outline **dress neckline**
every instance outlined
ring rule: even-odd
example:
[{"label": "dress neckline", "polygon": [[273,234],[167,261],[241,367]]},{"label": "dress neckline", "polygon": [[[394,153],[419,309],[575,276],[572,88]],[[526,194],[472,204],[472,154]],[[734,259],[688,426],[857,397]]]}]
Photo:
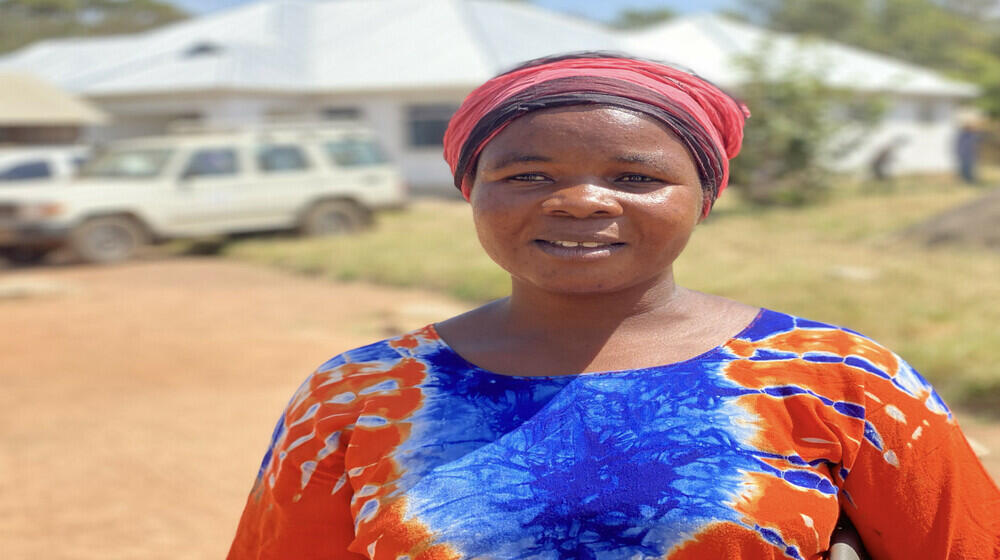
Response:
[{"label": "dress neckline", "polygon": [[525,379],[552,379],[588,377],[615,377],[647,372],[655,370],[661,371],[674,369],[713,357],[726,351],[725,347],[735,340],[742,338],[748,333],[756,328],[764,316],[774,312],[762,307],[751,321],[737,333],[722,343],[693,357],[676,362],[639,368],[550,375],[524,375],[500,373],[479,366],[469,361],[447,343],[441,336],[433,322],[425,328],[433,335],[434,343],[440,351],[446,353],[470,371],[486,375],[506,378]]}]

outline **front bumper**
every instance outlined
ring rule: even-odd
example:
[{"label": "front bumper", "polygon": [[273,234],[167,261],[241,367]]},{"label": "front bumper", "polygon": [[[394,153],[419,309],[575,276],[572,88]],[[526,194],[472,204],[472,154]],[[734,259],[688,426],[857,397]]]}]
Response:
[{"label": "front bumper", "polygon": [[12,221],[5,220],[0,222],[0,247],[54,247],[62,245],[67,241],[71,229],[65,225],[42,222]]}]

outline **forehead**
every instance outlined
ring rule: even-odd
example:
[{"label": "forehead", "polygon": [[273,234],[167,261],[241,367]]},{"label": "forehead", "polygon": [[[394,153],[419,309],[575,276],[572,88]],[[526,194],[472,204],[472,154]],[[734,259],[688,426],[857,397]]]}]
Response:
[{"label": "forehead", "polygon": [[565,107],[549,108],[531,112],[512,121],[485,146],[480,155],[480,163],[501,157],[510,152],[543,152],[547,154],[565,152],[584,152],[588,153],[629,151],[660,152],[669,156],[691,158],[688,150],[674,132],[658,119],[640,112],[607,105],[574,105]]}]

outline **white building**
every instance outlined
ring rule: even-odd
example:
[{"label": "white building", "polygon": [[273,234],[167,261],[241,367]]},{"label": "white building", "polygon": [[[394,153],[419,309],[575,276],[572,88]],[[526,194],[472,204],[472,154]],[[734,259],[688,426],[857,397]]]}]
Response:
[{"label": "white building", "polygon": [[669,21],[664,24],[624,37],[626,48],[631,52],[690,68],[724,89],[737,92],[747,77],[747,70],[740,60],[767,52],[770,69],[778,73],[794,70],[821,78],[826,85],[847,92],[883,101],[885,111],[879,126],[868,133],[860,144],[834,163],[835,167],[846,171],[864,169],[879,150],[895,143],[893,171],[898,173],[950,171],[954,169],[953,148],[960,106],[978,94],[976,86],[948,79],[935,72],[894,59],[833,42],[768,31],[712,14],[703,14]]},{"label": "white building", "polygon": [[28,144],[32,145],[72,143],[79,138],[81,129],[100,125],[108,120],[107,115],[87,102],[27,73],[0,72],[0,151],[7,145]]},{"label": "white building", "polygon": [[[135,35],[42,41],[0,59],[0,69],[27,70],[83,96],[114,117],[112,125],[90,131],[92,140],[161,133],[171,121],[196,118],[209,122],[297,117],[364,119],[378,132],[388,152],[399,162],[411,185],[417,188],[447,187],[452,182],[441,156],[440,138],[450,115],[472,87],[523,60],[556,53],[584,50],[630,51],[683,64],[727,88],[738,90],[738,75],[726,58],[751,47],[763,31],[712,17],[683,18],[639,34],[621,35],[597,24],[523,3],[487,0],[264,0]],[[937,139],[953,132],[955,104],[975,94],[972,87],[948,81],[926,70],[826,42],[822,51],[838,68],[824,67],[824,76],[844,77],[843,86],[894,95],[886,130],[880,130],[872,146],[903,131],[915,137],[899,158],[899,169],[944,170],[952,165]],[[849,78],[861,71],[885,78],[860,85]],[[926,147],[917,146],[932,128],[935,140]],[[850,165],[864,161],[863,153]]]}]

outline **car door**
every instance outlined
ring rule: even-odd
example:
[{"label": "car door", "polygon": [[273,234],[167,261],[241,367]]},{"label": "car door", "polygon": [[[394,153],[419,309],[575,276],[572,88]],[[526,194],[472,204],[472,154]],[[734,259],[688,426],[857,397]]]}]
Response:
[{"label": "car door", "polygon": [[262,140],[255,145],[253,152],[255,175],[252,188],[255,197],[265,205],[262,217],[266,217],[276,227],[294,227],[298,222],[300,212],[306,202],[321,192],[325,180],[317,164],[315,154],[309,152],[299,141],[274,139],[276,140]]},{"label": "car door", "polygon": [[239,231],[253,210],[248,194],[245,156],[235,144],[198,147],[191,149],[182,167],[175,186],[175,195],[170,216],[170,230],[187,234],[215,234]]}]

